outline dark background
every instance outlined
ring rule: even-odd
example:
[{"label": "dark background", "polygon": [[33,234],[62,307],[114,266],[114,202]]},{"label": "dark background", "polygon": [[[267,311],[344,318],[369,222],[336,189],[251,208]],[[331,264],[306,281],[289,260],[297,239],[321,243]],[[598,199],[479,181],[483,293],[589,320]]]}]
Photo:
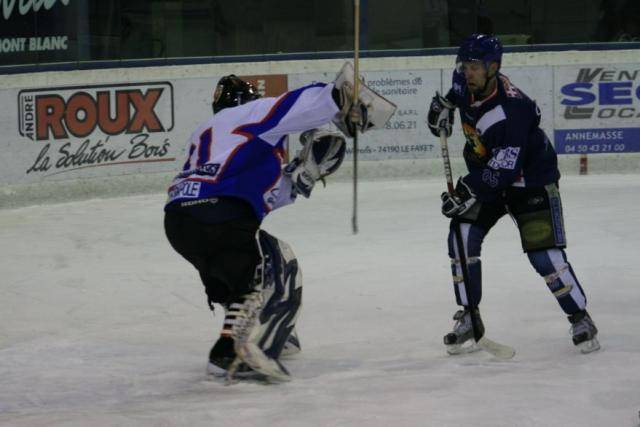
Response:
[{"label": "dark background", "polygon": [[[69,0],[66,6],[60,0],[49,10],[32,11],[23,16],[17,14],[18,0],[9,19],[0,16],[0,38],[63,35],[69,35],[69,49],[65,51],[47,52],[0,53],[0,65],[39,64],[52,62],[174,58],[312,52],[350,51],[353,45],[353,2],[349,0],[211,0],[205,1],[179,0]],[[373,50],[434,48],[457,46],[464,37],[475,31],[490,32],[499,36],[506,45],[535,45],[601,42],[640,42],[640,0],[361,0],[361,50]]]}]

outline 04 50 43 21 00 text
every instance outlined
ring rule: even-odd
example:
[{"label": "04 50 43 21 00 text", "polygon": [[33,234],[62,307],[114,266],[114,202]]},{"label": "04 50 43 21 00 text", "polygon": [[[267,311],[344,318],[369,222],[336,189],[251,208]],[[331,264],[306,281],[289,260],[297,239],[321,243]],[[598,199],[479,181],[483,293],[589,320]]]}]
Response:
[{"label": "04 50 43 21 00 text", "polygon": [[622,143],[595,143],[593,144],[568,144],[564,146],[564,153],[591,153],[626,152],[626,145]]}]

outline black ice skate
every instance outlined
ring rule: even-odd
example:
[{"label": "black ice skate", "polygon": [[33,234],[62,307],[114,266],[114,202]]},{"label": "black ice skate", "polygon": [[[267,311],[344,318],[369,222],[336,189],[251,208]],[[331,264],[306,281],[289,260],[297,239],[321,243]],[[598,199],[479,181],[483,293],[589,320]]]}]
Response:
[{"label": "black ice skate", "polygon": [[[207,374],[214,377],[225,377],[230,366],[234,361],[236,357],[233,340],[230,336],[221,335],[214,345],[211,349],[209,355],[209,361],[207,367]],[[286,358],[293,356],[301,351],[300,343],[295,328],[294,328],[287,340],[280,356]],[[254,371],[245,364],[240,364],[236,372],[236,377],[241,378]]]},{"label": "black ice skate", "polygon": [[[209,357],[209,361],[207,367],[207,374],[214,377],[225,377],[230,366],[236,358],[234,347],[233,339],[227,336],[221,336],[210,350]],[[237,368],[236,375],[239,377],[246,373],[251,372],[250,368],[244,364],[242,364]]]},{"label": "black ice skate", "polygon": [[[236,316],[236,311],[224,305],[225,313],[225,317],[222,330],[219,338],[211,349],[209,355],[209,361],[207,367],[207,374],[216,377],[225,377],[229,368],[236,358],[236,353],[234,347],[234,342],[232,338],[232,331]],[[252,371],[244,363],[236,367],[238,374]]]},{"label": "black ice skate", "polygon": [[285,381],[290,380],[290,375],[286,368],[277,360],[267,355],[262,349],[259,342],[271,325],[269,321],[262,323],[260,319],[264,303],[262,292],[251,292],[241,298],[241,301],[232,303],[225,318],[225,324],[231,325],[231,337],[233,341],[236,358],[227,369],[227,379],[230,383],[243,364],[272,380]]},{"label": "black ice skate", "polygon": [[600,345],[597,339],[598,330],[590,316],[586,311],[581,311],[572,315],[568,316],[568,318],[572,326],[570,330],[573,342],[580,350],[584,354],[592,352],[600,349]]},{"label": "black ice skate", "polygon": [[[463,354],[477,351],[481,349],[474,340],[474,334],[471,319],[471,312],[466,308],[463,310],[459,310],[454,314],[453,318],[456,322],[454,325],[453,331],[445,335],[443,338],[447,353],[452,355]],[[474,310],[477,323],[482,336],[484,333],[484,328],[479,311],[476,307]]]},{"label": "black ice skate", "polygon": [[221,336],[216,342],[210,351],[209,356],[209,362],[217,367],[224,370],[228,369],[229,365],[232,363],[236,356],[235,352],[233,348],[233,341],[230,337],[226,336]]}]

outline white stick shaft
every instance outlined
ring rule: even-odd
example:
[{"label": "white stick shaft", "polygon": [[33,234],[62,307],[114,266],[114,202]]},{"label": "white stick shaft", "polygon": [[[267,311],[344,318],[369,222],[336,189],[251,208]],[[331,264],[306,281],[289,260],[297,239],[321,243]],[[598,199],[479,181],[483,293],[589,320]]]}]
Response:
[{"label": "white stick shaft", "polygon": [[[360,0],[354,0],[354,80],[353,101],[353,105],[356,105],[359,97],[359,86],[360,82],[359,77],[359,49],[360,17]],[[353,143],[353,200],[352,223],[352,233],[357,235],[358,231],[357,208],[358,202],[357,189],[358,171],[357,167],[358,147],[358,131],[356,128]]]},{"label": "white stick shaft", "polygon": [[454,189],[453,185],[452,168],[451,170],[450,158],[449,156],[447,139],[445,131],[441,130],[440,133],[441,150],[445,172],[445,176],[449,193],[452,193]]},{"label": "white stick shaft", "polygon": [[360,27],[360,0],[354,0],[354,98],[353,100],[354,104],[357,102],[359,94],[359,73],[359,49]]}]

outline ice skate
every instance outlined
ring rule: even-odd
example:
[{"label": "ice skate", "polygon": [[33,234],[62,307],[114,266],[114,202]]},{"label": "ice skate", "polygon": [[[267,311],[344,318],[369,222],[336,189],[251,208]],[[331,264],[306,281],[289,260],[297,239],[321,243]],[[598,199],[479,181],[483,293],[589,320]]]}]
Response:
[{"label": "ice skate", "polygon": [[573,342],[580,350],[584,355],[600,349],[600,345],[597,339],[598,330],[590,316],[586,311],[581,311],[567,317],[572,325],[570,330]]},{"label": "ice skate", "polygon": [[[236,357],[233,340],[227,336],[222,336],[216,341],[209,354],[209,359],[206,371],[208,376],[215,377],[225,377],[231,364],[235,361]],[[246,375],[251,373],[253,371],[245,364],[240,364],[236,369],[236,377],[241,378]]]},{"label": "ice skate", "polygon": [[[230,311],[228,307],[224,305],[225,313],[225,318],[220,336],[211,349],[209,355],[209,360],[207,366],[207,375],[214,377],[225,377],[229,368],[235,360],[237,356],[234,347],[234,342],[232,338],[232,331],[236,316],[234,311]],[[236,375],[239,376],[244,373],[251,372],[250,368],[244,364],[241,364],[236,367]]]},{"label": "ice skate", "polygon": [[[454,315],[452,319],[456,321],[452,332],[446,334],[443,338],[447,353],[451,355],[465,354],[477,351],[481,349],[475,341],[471,319],[471,312],[466,308],[463,310],[458,310]],[[480,331],[484,334],[484,327],[478,309],[474,309]]]},{"label": "ice skate", "polygon": [[237,358],[229,367],[226,378],[230,381],[244,363],[251,369],[272,379],[280,381],[288,381],[291,377],[286,368],[276,359],[269,357],[262,349],[258,343],[270,325],[269,321],[262,323],[260,319],[264,303],[262,292],[253,292],[244,296],[241,302],[232,303],[225,319],[231,325],[231,336]]},{"label": "ice skate", "polygon": [[226,375],[228,368],[235,359],[236,356],[233,347],[233,340],[227,336],[221,336],[210,350],[207,368],[207,374],[209,375],[218,377]]},{"label": "ice skate", "polygon": [[[225,377],[229,368],[234,361],[236,357],[233,340],[228,336],[221,335],[214,345],[211,349],[209,355],[209,360],[207,366],[207,375],[214,377]],[[280,356],[286,358],[291,357],[297,354],[301,351],[300,341],[294,328],[286,341]],[[251,375],[252,369],[245,364],[240,364],[236,372],[236,376],[240,378]]]}]

